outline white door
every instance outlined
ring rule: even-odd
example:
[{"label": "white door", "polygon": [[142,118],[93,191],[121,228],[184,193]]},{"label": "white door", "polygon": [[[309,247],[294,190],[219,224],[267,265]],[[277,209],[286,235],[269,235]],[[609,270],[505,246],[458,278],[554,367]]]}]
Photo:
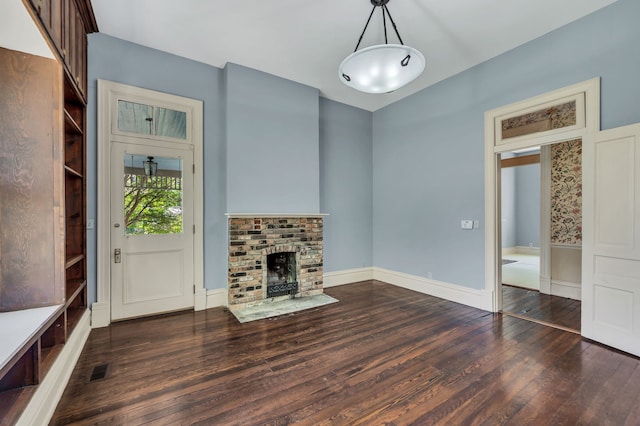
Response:
[{"label": "white door", "polygon": [[586,337],[636,355],[640,355],[640,125],[633,125],[596,133],[593,143],[584,144],[583,157],[584,174],[583,179],[583,256],[582,335]]},{"label": "white door", "polygon": [[192,171],[193,153],[189,147],[173,148],[150,146],[147,141],[145,145],[111,142],[111,263],[112,319],[123,319],[194,307],[194,242],[193,175]]}]

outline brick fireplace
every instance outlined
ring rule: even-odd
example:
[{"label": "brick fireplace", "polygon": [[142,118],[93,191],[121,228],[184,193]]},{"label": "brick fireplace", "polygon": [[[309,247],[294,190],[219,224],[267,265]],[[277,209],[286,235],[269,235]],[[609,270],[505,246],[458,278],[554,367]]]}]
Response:
[{"label": "brick fireplace", "polygon": [[228,302],[230,310],[240,309],[268,301],[282,300],[294,297],[312,296],[323,292],[323,215],[238,215],[228,214],[229,245],[228,268]]}]

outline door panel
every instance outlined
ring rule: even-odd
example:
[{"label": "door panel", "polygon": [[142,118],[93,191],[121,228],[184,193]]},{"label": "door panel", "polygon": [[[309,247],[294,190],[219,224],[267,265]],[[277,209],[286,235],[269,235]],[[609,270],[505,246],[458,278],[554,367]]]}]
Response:
[{"label": "door panel", "polygon": [[594,293],[594,310],[596,331],[603,333],[608,333],[612,331],[624,334],[633,334],[634,330],[640,329],[640,316],[636,315],[634,321],[634,302],[637,303],[640,287],[640,262],[636,261],[595,256]]},{"label": "door panel", "polygon": [[640,189],[640,158],[638,146],[640,139],[640,124],[596,133],[593,144],[586,144],[584,152],[584,169],[585,173],[584,192],[585,205],[591,206],[584,211],[584,236],[585,246],[583,276],[582,332],[583,336],[640,356],[640,236],[638,232],[640,225],[640,206],[637,194]]},{"label": "door panel", "polygon": [[595,168],[596,180],[595,184],[596,208],[596,250],[616,249],[620,251],[622,256],[627,250],[633,250],[634,244],[634,191],[635,157],[634,153],[635,143],[634,138],[622,138],[604,142],[597,142],[595,148]]},{"label": "door panel", "polygon": [[123,303],[125,304],[155,301],[165,298],[179,297],[184,295],[184,250],[144,251],[132,250],[132,253],[123,253],[122,259],[124,271],[124,286]]},{"label": "door panel", "polygon": [[193,176],[191,169],[193,155],[191,149],[176,149],[126,143],[112,142],[111,175],[111,254],[112,319],[122,319],[188,308],[194,305],[193,287],[194,283],[193,264]]}]

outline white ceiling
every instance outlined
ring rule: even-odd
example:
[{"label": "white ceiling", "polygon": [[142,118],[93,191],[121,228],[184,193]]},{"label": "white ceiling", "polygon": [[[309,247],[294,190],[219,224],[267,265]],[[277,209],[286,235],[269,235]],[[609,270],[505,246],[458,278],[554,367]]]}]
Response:
[{"label": "white ceiling", "polygon": [[54,59],[55,57],[39,30],[36,24],[23,4],[19,1],[0,1],[0,47],[23,52],[48,58]]},{"label": "white ceiling", "polygon": [[[426,70],[419,79],[391,94],[363,94],[340,83],[337,70],[341,60],[353,51],[372,7],[368,0],[91,0],[100,32],[119,38],[222,68],[229,61],[317,88],[324,97],[371,111],[376,110],[610,4],[617,0],[391,0],[387,5],[405,44],[415,47],[425,55],[427,62]],[[361,48],[384,42],[379,8],[365,33]],[[390,42],[397,43],[393,30],[388,28]]]}]

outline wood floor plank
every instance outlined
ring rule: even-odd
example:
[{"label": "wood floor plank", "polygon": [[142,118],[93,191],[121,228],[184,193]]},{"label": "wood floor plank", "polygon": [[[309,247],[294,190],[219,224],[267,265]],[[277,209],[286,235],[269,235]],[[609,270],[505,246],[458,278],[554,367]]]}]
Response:
[{"label": "wood floor plank", "polygon": [[[294,314],[242,324],[221,308],[126,321],[92,331],[52,420],[52,425],[178,425],[295,425],[545,424],[639,424],[640,363],[638,359],[582,339],[579,335],[515,318],[490,313],[375,281],[368,281],[324,290],[341,302]],[[109,364],[105,379],[90,382],[91,370],[99,364]]]},{"label": "wood floor plank", "polygon": [[525,317],[568,328],[579,332],[581,325],[581,302],[577,300],[562,297],[543,294],[538,291],[521,288],[508,285],[502,285],[503,299],[503,312],[513,313]]}]

